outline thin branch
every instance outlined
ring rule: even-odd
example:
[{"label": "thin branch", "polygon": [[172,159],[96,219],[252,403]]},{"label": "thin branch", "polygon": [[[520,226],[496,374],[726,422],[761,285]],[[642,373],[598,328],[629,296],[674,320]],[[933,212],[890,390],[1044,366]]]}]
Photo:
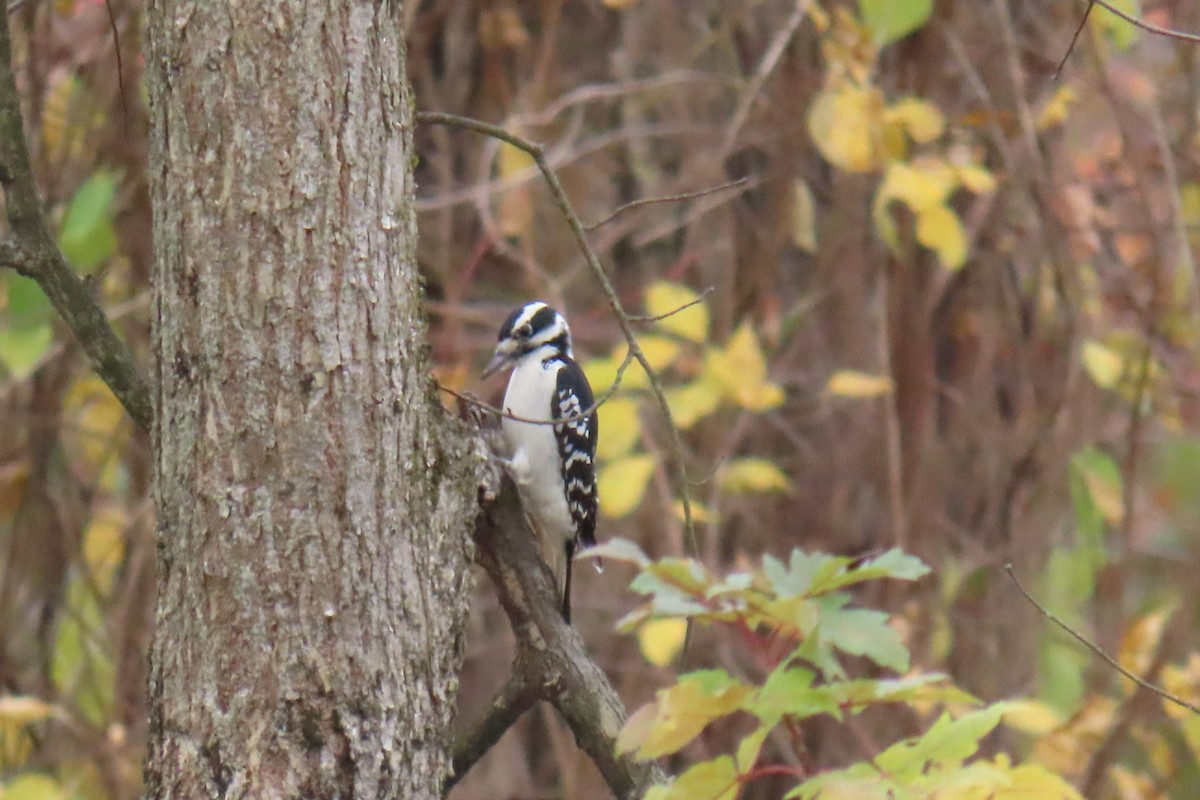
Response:
[{"label": "thin branch", "polygon": [[1059,80],[1067,62],[1075,49],[1076,45],[1081,34],[1095,4],[1094,0],[1090,0],[1071,39],[1067,50],[1060,61],[1055,71],[1054,76],[1055,81]]},{"label": "thin branch", "polygon": [[1094,4],[1103,8],[1118,17],[1140,29],[1153,34],[1188,42],[1200,43],[1200,34],[1195,34],[1162,27],[1146,21],[1118,8],[1106,0],[1089,0],[1089,6]]},{"label": "thin branch", "polygon": [[452,758],[453,773],[447,778],[443,787],[443,794],[449,791],[502,736],[516,721],[540,699],[537,687],[529,684],[525,679],[524,670],[515,665],[509,681],[493,701],[484,717],[469,731],[455,741]]},{"label": "thin branch", "polygon": [[674,309],[663,314],[651,316],[647,316],[629,315],[630,322],[647,323],[658,322],[678,314],[687,309],[704,301],[706,297],[715,291],[715,286],[709,286],[704,290],[694,299]]},{"label": "thin branch", "polygon": [[695,530],[681,437],[657,374],[639,344],[632,328],[632,321],[626,312],[611,282],[588,240],[586,231],[555,172],[545,158],[545,148],[541,145],[513,134],[497,126],[456,115],[438,112],[418,112],[417,120],[424,123],[457,126],[496,138],[518,148],[532,157],[550,189],[556,204],[568,223],[594,277],[599,284],[614,314],[631,353],[643,368],[671,438],[671,467],[676,479],[684,514],[685,530],[690,555],[698,557],[699,551]]},{"label": "thin branch", "polygon": [[553,420],[522,417],[482,401],[470,395],[464,394],[438,383],[436,388],[472,406],[489,412],[500,417],[528,424],[556,426],[563,425],[586,419],[615,394],[626,370],[633,361],[633,353],[630,349],[618,369],[613,384],[604,392],[587,408],[576,414]]},{"label": "thin branch", "polygon": [[7,15],[0,15],[0,184],[3,188],[11,239],[0,246],[0,266],[7,266],[36,281],[74,334],[96,372],[106,383],[139,427],[148,431],[152,425],[153,408],[150,390],[128,347],[117,335],[84,281],[67,263],[50,231],[36,188],[24,135],[24,127],[12,64],[12,56]]},{"label": "thin branch", "polygon": [[[625,373],[634,358],[632,349],[627,349],[626,355],[617,370],[612,384],[589,406],[576,414],[552,420],[522,417],[482,401],[472,395],[461,393],[436,381],[437,388],[461,401],[500,417],[524,423],[538,425],[563,425],[586,419],[613,396],[619,388]],[[696,298],[672,310],[658,316],[629,316],[630,321],[644,323],[661,321],[677,314],[703,301],[706,296],[714,291],[714,287],[709,287]]]},{"label": "thin branch", "polygon": [[[1078,783],[1083,797],[1096,797],[1101,795],[1101,784],[1110,774],[1110,769],[1136,720],[1148,712],[1152,707],[1154,701],[1151,692],[1140,685],[1125,700],[1113,715],[1114,721],[1098,747],[1094,751]],[[1144,673],[1144,679],[1148,682],[1155,680],[1173,656],[1176,645],[1177,631],[1187,625],[1187,615],[1174,611],[1162,630],[1154,653]]]},{"label": "thin branch", "polygon": [[1163,699],[1190,711],[1200,716],[1200,707],[1149,682],[1127,669],[1100,647],[1089,640],[1043,606],[1029,593],[1016,576],[1013,566],[1010,562],[1004,567],[1010,578],[1024,597],[1038,610],[1040,614],[1060,628],[1099,657],[1114,669],[1143,689],[1157,695]]},{"label": "thin branch", "polygon": [[611,222],[618,217],[629,211],[642,206],[657,204],[679,202],[699,198],[733,188],[740,187],[750,179],[747,175],[736,180],[704,189],[683,193],[636,200],[622,205],[617,208],[601,220],[586,225],[584,230],[591,232]]},{"label": "thin branch", "polygon": [[724,139],[720,152],[720,161],[729,154],[742,128],[748,119],[752,107],[767,79],[773,71],[805,18],[811,0],[797,0],[791,15],[780,29],[759,62],[754,75],[740,97]]}]

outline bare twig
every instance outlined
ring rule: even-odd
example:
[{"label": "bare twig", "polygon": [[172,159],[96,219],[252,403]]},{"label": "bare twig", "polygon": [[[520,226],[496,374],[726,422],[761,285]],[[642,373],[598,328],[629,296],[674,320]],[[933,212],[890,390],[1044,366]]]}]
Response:
[{"label": "bare twig", "polygon": [[629,315],[630,322],[647,323],[651,323],[660,321],[668,318],[704,301],[707,296],[716,290],[714,286],[709,286],[694,299],[674,309],[663,314],[652,316],[647,316]]},{"label": "bare twig", "polygon": [[780,29],[759,62],[754,75],[740,97],[731,122],[728,126],[720,152],[722,161],[732,149],[734,143],[747,120],[754,102],[757,98],[765,82],[774,70],[786,49],[792,40],[804,19],[811,0],[797,0],[791,15]]},{"label": "bare twig", "polygon": [[568,223],[594,277],[599,284],[614,314],[631,353],[643,368],[671,438],[671,464],[684,513],[686,536],[691,555],[698,556],[699,551],[695,533],[692,509],[681,438],[662,387],[655,371],[638,343],[631,321],[605,271],[588,240],[585,228],[575,212],[557,175],[547,162],[544,146],[513,134],[497,126],[457,115],[438,112],[419,112],[416,117],[419,122],[460,127],[501,140],[523,151],[533,158],[550,189],[556,204]]},{"label": "bare twig", "polygon": [[1060,628],[1099,657],[1115,670],[1142,688],[1178,706],[1200,715],[1200,707],[1149,682],[1127,669],[1100,647],[1089,640],[1043,606],[1029,593],[1016,576],[1013,564],[1005,564],[1005,571],[1027,601],[1037,609],[1040,614]]},{"label": "bare twig", "polygon": [[633,352],[630,348],[618,369],[612,385],[607,389],[589,406],[576,414],[552,420],[522,417],[445,386],[437,382],[438,389],[462,401],[500,417],[528,424],[558,426],[586,419],[614,395],[619,387],[625,372],[633,360]]},{"label": "bare twig", "polygon": [[[1101,793],[1101,783],[1109,776],[1111,767],[1136,720],[1151,710],[1154,700],[1151,691],[1139,685],[1125,700],[1113,715],[1114,720],[1100,744],[1094,751],[1079,781],[1080,790],[1084,797],[1098,797]],[[1164,626],[1154,653],[1144,673],[1144,677],[1147,683],[1156,679],[1172,657],[1177,644],[1177,630],[1187,625],[1187,615],[1175,611]]]},{"label": "bare twig", "polygon": [[67,263],[50,232],[35,184],[25,140],[19,99],[12,67],[12,56],[7,15],[0,15],[0,180],[6,200],[6,212],[11,234],[0,250],[0,264],[36,281],[74,334],[98,375],[103,379],[136,423],[146,431],[151,427],[153,412],[150,390],[129,349],[117,335],[81,277]]},{"label": "bare twig", "polygon": [[683,201],[699,198],[743,185],[748,181],[749,177],[744,177],[705,189],[690,192],[636,200],[622,205],[617,208],[604,218],[585,226],[585,230],[591,232],[609,223],[626,212],[642,206]]},{"label": "bare twig", "polygon": [[1096,5],[1101,7],[1118,17],[1140,29],[1153,34],[1188,42],[1200,43],[1200,34],[1195,34],[1162,27],[1146,21],[1127,12],[1115,6],[1107,0],[1089,0],[1089,6]]},{"label": "bare twig", "polygon": [[1055,71],[1054,76],[1055,81],[1059,80],[1067,62],[1075,49],[1076,45],[1081,34],[1095,4],[1093,0],[1089,0],[1088,4],[1072,37],[1067,50],[1060,61]]},{"label": "bare twig", "polygon": [[[473,396],[462,393],[435,381],[438,389],[472,406],[489,412],[500,417],[520,422],[537,425],[563,425],[586,419],[613,396],[619,388],[625,373],[635,357],[631,348],[627,350],[626,354],[616,373],[613,383],[589,406],[576,414],[551,420],[522,417],[482,401]],[[658,316],[628,316],[631,322],[643,323],[660,321],[675,315],[703,301],[706,296],[714,291],[714,287],[709,287],[696,298],[672,310]]]}]

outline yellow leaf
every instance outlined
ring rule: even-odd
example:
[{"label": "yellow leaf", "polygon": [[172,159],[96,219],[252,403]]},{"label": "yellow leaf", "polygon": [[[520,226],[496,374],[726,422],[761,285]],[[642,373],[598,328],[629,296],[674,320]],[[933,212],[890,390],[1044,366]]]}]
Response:
[{"label": "yellow leaf", "polygon": [[990,171],[977,165],[956,166],[957,176],[962,185],[974,194],[988,194],[994,191],[996,187],[996,180]]},{"label": "yellow leaf", "polygon": [[909,97],[901,100],[888,107],[883,115],[889,124],[898,124],[903,126],[913,140],[919,143],[928,143],[941,136],[945,126],[944,118],[941,112],[935,105],[923,100]]},{"label": "yellow leaf", "polygon": [[[1118,657],[1120,664],[1131,672],[1140,675],[1146,672],[1162,637],[1163,628],[1175,609],[1165,608],[1148,614],[1136,620],[1125,633],[1121,641]],[[1126,678],[1121,679],[1127,691],[1135,685]]]},{"label": "yellow leaf", "polygon": [[664,787],[653,787],[662,788],[661,792],[652,796],[648,793],[645,800],[735,800],[741,788],[738,773],[733,761],[729,756],[720,756],[710,761],[703,761],[696,763]]},{"label": "yellow leaf", "polygon": [[[623,345],[618,348],[620,355],[607,357],[590,359],[582,365],[590,384],[598,394],[608,391],[617,378],[618,370],[624,359],[624,354],[627,348]],[[637,363],[631,363],[622,376],[621,391],[641,389],[649,386],[649,382],[645,373]]]},{"label": "yellow leaf", "polygon": [[34,773],[27,773],[17,777],[5,787],[2,796],[3,800],[59,800],[64,797],[63,788],[54,778],[46,775]]},{"label": "yellow leaf", "polygon": [[641,707],[628,718],[618,735],[615,748],[619,754],[629,754],[639,749],[649,736],[655,725],[658,707],[656,702],[650,702]]},{"label": "yellow leaf", "polygon": [[[533,220],[533,205],[532,188],[527,180],[501,193],[497,215],[497,228],[505,238],[523,238],[531,231]],[[513,179],[527,171],[531,171],[536,167],[532,157],[524,151],[506,143],[500,145],[498,172],[501,179]]]},{"label": "yellow leaf", "polygon": [[766,361],[756,333],[748,323],[742,323],[723,350],[710,350],[706,355],[704,377],[718,385],[725,396],[740,407],[753,411],[764,411],[782,404],[784,397],[782,389],[767,380]]},{"label": "yellow leaf", "polygon": [[[656,372],[667,368],[673,363],[681,348],[678,342],[668,338],[657,336],[644,336],[638,338],[638,344],[650,365]],[[622,359],[625,353],[625,348],[622,348]],[[638,364],[638,370],[642,369]]]},{"label": "yellow leaf", "polygon": [[767,459],[755,458],[744,458],[731,461],[720,470],[720,485],[723,490],[734,493],[757,492],[785,492],[791,490],[791,485],[785,474],[774,464]]},{"label": "yellow leaf", "polygon": [[889,165],[879,194],[885,204],[894,200],[900,201],[916,212],[929,208],[942,206],[959,181],[954,169],[944,162],[937,159],[911,163],[895,162]]},{"label": "yellow leaf", "polygon": [[64,415],[70,422],[63,435],[64,448],[79,469],[110,488],[116,478],[116,470],[119,465],[118,453],[124,448],[130,433],[124,410],[120,403],[99,377],[91,373],[79,379],[69,390],[64,400]]},{"label": "yellow leaf", "polygon": [[655,466],[655,459],[649,455],[636,455],[618,459],[601,467],[597,479],[597,489],[599,496],[600,509],[606,516],[616,519],[627,515],[640,505]]},{"label": "yellow leaf", "polygon": [[1083,800],[1082,796],[1062,778],[1039,765],[1029,764],[1009,768],[1003,759],[999,757],[995,760],[1006,773],[1011,782],[1006,786],[997,786],[985,795],[978,795],[989,800]]},{"label": "yellow leaf", "polygon": [[939,205],[923,209],[917,212],[917,239],[923,245],[937,252],[944,267],[953,270],[959,269],[965,262],[967,254],[966,234],[957,215],[947,206]]},{"label": "yellow leaf", "polygon": [[638,413],[639,405],[635,400],[613,396],[598,408],[600,427],[605,435],[598,437],[597,454],[601,459],[608,460],[625,455],[631,451],[641,438],[641,425]]},{"label": "yellow leaf", "polygon": [[803,252],[812,253],[816,251],[818,244],[818,236],[816,222],[815,202],[809,184],[803,180],[795,180],[792,187],[791,222],[792,240],[794,245]]},{"label": "yellow leaf", "polygon": [[1077,92],[1071,86],[1061,85],[1039,112],[1035,124],[1037,130],[1042,131],[1060,125],[1067,119],[1070,108],[1077,99]]},{"label": "yellow leaf", "polygon": [[1111,389],[1115,387],[1121,379],[1125,371],[1125,364],[1124,359],[1118,351],[1094,339],[1089,339],[1082,344],[1081,355],[1083,364],[1090,377],[1100,388]]},{"label": "yellow leaf", "polygon": [[880,148],[876,139],[883,123],[883,101],[881,93],[877,89],[847,85],[824,90],[813,102],[809,112],[808,125],[812,140],[825,159],[835,166],[850,172],[868,172],[880,167]]},{"label": "yellow leaf", "polygon": [[871,374],[854,370],[838,370],[829,377],[825,388],[826,392],[834,396],[850,398],[871,398],[885,395],[893,390],[893,381],[887,376]]},{"label": "yellow leaf", "polygon": [[648,287],[645,293],[645,303],[647,315],[654,317],[669,315],[655,323],[664,330],[695,342],[702,343],[707,340],[709,324],[709,315],[706,303],[698,302],[680,311],[678,309],[698,299],[699,295],[683,285],[666,281],[658,281]]},{"label": "yellow leaf", "polygon": [[698,421],[716,411],[720,403],[722,393],[719,385],[701,378],[679,387],[666,390],[665,395],[676,425],[682,430],[687,430],[694,426]]},{"label": "yellow leaf", "polygon": [[1004,703],[1003,719],[1006,725],[1031,735],[1038,736],[1043,736],[1055,730],[1062,724],[1062,720],[1056,712],[1044,703],[1033,700],[1017,700]]},{"label": "yellow leaf", "polygon": [[84,534],[82,546],[83,559],[91,579],[101,596],[106,596],[111,589],[115,573],[123,561],[125,552],[125,534],[126,516],[118,507],[109,507],[100,510],[93,516]]},{"label": "yellow leaf", "polygon": [[640,649],[647,661],[655,666],[664,667],[671,664],[682,648],[685,639],[687,628],[686,620],[678,618],[650,619],[638,628],[637,636]]},{"label": "yellow leaf", "polygon": [[34,696],[23,696],[10,695],[0,698],[0,721],[16,725],[26,725],[43,721],[54,716],[58,713],[56,707]]},{"label": "yellow leaf", "polygon": [[655,703],[655,721],[649,733],[638,749],[638,756],[643,759],[651,759],[675,752],[686,745],[714,720],[737,711],[752,690],[748,686],[728,677],[715,686],[708,686],[703,678],[697,678],[693,672],[690,676],[683,676],[675,685],[658,691]]}]

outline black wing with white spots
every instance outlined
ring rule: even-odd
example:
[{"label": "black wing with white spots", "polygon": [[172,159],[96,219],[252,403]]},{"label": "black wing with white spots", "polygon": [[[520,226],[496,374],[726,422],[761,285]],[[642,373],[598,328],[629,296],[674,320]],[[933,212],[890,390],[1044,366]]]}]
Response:
[{"label": "black wing with white spots", "polygon": [[551,404],[552,418],[570,420],[554,427],[559,453],[567,505],[573,521],[579,546],[585,548],[595,545],[595,533],[598,502],[594,463],[598,430],[598,419],[595,410],[585,417],[579,416],[594,405],[593,392],[583,371],[572,359],[561,357],[562,367],[558,370],[555,395]]}]

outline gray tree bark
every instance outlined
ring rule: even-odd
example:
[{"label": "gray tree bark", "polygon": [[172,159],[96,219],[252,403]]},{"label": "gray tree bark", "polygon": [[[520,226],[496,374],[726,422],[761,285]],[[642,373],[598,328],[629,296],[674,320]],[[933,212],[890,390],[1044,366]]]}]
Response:
[{"label": "gray tree bark", "polygon": [[155,237],[155,440],[160,592],[150,667],[151,722],[147,780],[149,798],[436,798],[448,766],[449,735],[468,597],[469,533],[477,511],[475,441],[444,415],[431,387],[415,259],[410,98],[405,77],[401,7],[387,0],[151,0],[147,13]]}]

